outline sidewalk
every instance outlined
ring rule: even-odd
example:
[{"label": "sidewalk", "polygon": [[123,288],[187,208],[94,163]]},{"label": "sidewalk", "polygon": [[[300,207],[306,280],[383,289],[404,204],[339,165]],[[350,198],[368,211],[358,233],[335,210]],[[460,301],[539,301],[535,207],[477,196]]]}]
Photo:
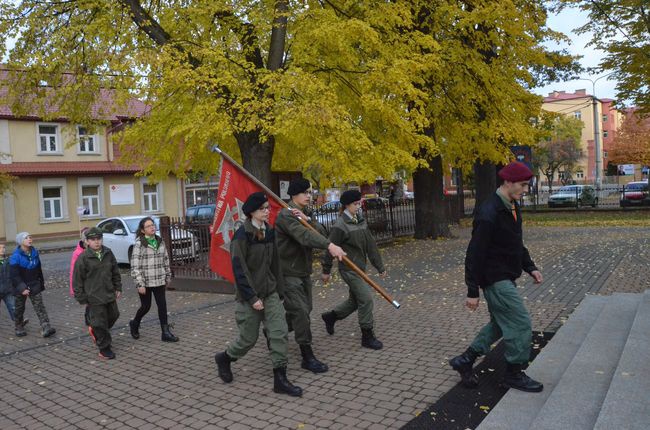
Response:
[{"label": "sidewalk", "polygon": [[[485,303],[472,315],[464,309],[463,259],[470,229],[461,229],[456,239],[441,241],[402,241],[381,250],[390,275],[383,284],[403,306],[398,311],[377,295],[375,302],[376,333],[386,346],[380,352],[361,348],[356,315],[337,323],[335,336],[327,335],[319,315],[347,296],[347,289],[339,279],[328,287],[315,281],[313,318],[314,350],[317,357],[327,363],[331,371],[317,376],[300,368],[300,353],[290,333],[288,378],[305,391],[301,399],[273,393],[271,365],[263,338],[247,356],[233,364],[234,383],[225,385],[217,376],[213,356],[236,337],[233,296],[168,291],[168,308],[180,342],[173,344],[161,343],[155,305],[144,320],[139,341],[130,338],[126,325],[139,303],[127,270],[123,274],[125,296],[119,303],[121,315],[113,332],[117,360],[101,362],[83,326],[83,309],[67,295],[67,266],[47,263],[49,255],[43,258],[48,287],[43,296],[53,325],[58,330],[54,338],[44,339],[38,335],[37,318],[28,304],[28,337],[16,339],[5,311],[0,310],[0,369],[5,380],[3,387],[9,401],[0,403],[0,429],[148,429],[171,428],[212,429],[264,428],[311,429],[399,429],[456,384],[459,376],[446,365],[448,358],[462,351],[488,318]],[[526,245],[545,276],[545,283],[534,287],[528,278],[522,278],[521,291],[530,309],[534,330],[555,330],[587,293],[640,292],[649,287],[650,257],[643,228],[529,228],[525,234]]]}]

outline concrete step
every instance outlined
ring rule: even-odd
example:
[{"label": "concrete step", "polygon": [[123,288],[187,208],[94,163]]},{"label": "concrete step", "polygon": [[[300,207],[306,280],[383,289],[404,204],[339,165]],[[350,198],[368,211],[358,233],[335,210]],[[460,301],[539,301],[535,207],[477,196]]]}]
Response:
[{"label": "concrete step", "polygon": [[650,290],[646,290],[643,296],[617,367],[594,428],[598,430],[607,430],[617,428],[631,430],[647,430],[650,426]]},{"label": "concrete step", "polygon": [[596,422],[633,323],[640,300],[641,294],[615,294],[608,298],[606,304],[569,365],[529,428],[537,430],[555,430],[559,429],[592,430]]},{"label": "concrete step", "polygon": [[591,328],[594,324],[605,305],[607,298],[603,296],[587,295],[570,316],[565,324],[559,329],[550,342],[540,353],[525,372],[545,385],[543,393],[527,393],[516,390],[509,390],[496,406],[487,416],[477,428],[477,430],[519,430],[529,428],[532,423],[569,365]]}]

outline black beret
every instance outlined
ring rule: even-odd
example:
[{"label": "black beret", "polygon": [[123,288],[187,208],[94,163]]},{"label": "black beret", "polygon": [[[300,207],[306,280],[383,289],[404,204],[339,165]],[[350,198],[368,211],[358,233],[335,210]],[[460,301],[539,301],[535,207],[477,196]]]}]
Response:
[{"label": "black beret", "polygon": [[242,210],[247,217],[253,212],[259,209],[262,205],[268,201],[267,196],[262,192],[256,192],[249,195],[246,201],[242,206]]},{"label": "black beret", "polygon": [[101,238],[103,237],[103,232],[97,227],[91,227],[86,233],[86,239],[90,239]]},{"label": "black beret", "polygon": [[361,193],[357,190],[347,190],[341,195],[340,200],[341,204],[345,206],[346,206],[354,202],[361,200]]},{"label": "black beret", "polygon": [[301,179],[292,180],[289,185],[287,193],[291,196],[306,192],[310,187],[311,185],[309,181],[303,178],[299,178]]}]

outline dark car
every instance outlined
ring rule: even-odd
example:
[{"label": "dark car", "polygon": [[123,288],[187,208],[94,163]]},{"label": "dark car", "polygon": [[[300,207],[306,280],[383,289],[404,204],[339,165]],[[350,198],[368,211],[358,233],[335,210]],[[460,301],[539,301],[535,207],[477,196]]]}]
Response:
[{"label": "dark car", "polygon": [[198,205],[187,208],[185,216],[186,218],[186,222],[193,223],[205,223],[209,224],[213,221],[216,205],[214,204],[209,204],[205,205]]},{"label": "dark car", "polygon": [[362,198],[362,211],[370,229],[375,231],[382,232],[388,230],[389,226],[389,218],[388,214],[389,206],[389,200],[385,198],[375,197],[371,198]]},{"label": "dark car", "polygon": [[648,182],[644,181],[639,181],[637,182],[631,182],[624,186],[623,191],[620,197],[620,206],[622,207],[650,205],[650,195]]},{"label": "dark car", "polygon": [[202,250],[208,250],[210,245],[210,234],[209,230],[214,218],[216,204],[209,204],[205,205],[198,205],[186,208],[185,220],[187,227],[198,239]]}]

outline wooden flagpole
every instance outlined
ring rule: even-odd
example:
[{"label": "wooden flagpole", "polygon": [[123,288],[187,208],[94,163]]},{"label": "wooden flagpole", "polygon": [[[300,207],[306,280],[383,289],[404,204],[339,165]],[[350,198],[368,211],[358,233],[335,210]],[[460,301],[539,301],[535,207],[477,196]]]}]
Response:
[{"label": "wooden flagpole", "polygon": [[[284,201],[271,190],[227,154],[216,145],[212,147],[212,151],[219,154],[237,168],[264,191],[268,196],[272,198],[283,207],[287,209],[292,209]],[[356,273],[369,285],[374,289],[385,299],[395,307],[399,309],[401,305],[381,286],[374,281],[363,271],[350,260],[347,256],[343,256],[342,261],[351,269]],[[298,219],[302,224],[304,226],[315,233],[320,235],[322,233],[319,232],[302,217],[298,217]]]}]

